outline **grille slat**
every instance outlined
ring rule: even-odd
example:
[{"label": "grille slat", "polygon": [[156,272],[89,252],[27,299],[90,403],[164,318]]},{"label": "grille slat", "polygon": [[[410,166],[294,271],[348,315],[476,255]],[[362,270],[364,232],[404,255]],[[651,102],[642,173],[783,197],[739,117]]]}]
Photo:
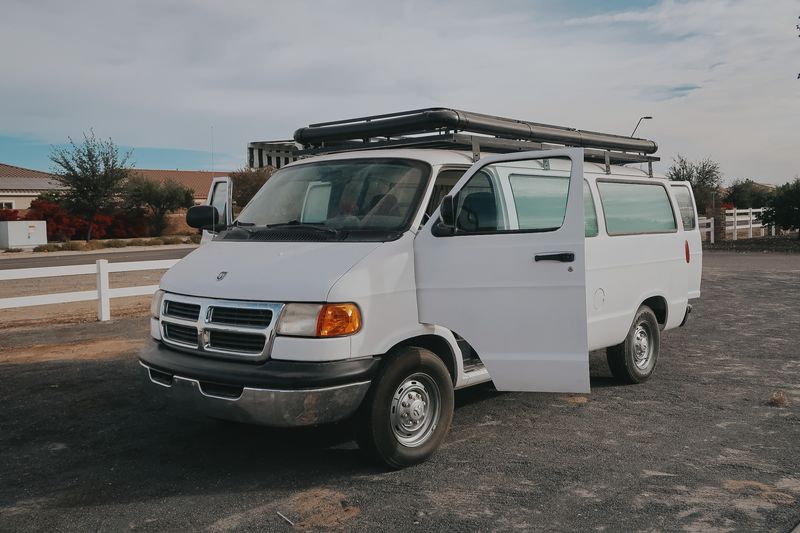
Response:
[{"label": "grille slat", "polygon": [[210,331],[208,346],[213,349],[252,353],[259,353],[264,349],[266,338],[262,335],[254,335],[237,333],[220,331]]},{"label": "grille slat", "polygon": [[190,320],[197,320],[200,313],[200,305],[182,302],[167,300],[165,307],[165,315]]},{"label": "grille slat", "polygon": [[272,311],[265,309],[235,308],[231,307],[219,307],[215,306],[211,308],[210,323],[247,327],[258,327],[263,328],[268,327],[272,320]]},{"label": "grille slat", "polygon": [[164,323],[164,329],[165,335],[167,339],[187,344],[197,345],[197,330],[192,327],[168,323]]}]

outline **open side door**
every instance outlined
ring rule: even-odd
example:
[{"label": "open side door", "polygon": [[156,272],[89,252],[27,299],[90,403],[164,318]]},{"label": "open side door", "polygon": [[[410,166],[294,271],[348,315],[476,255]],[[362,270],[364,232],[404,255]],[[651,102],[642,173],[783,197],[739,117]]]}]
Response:
[{"label": "open side door", "polygon": [[415,239],[415,270],[420,322],[447,327],[468,341],[481,358],[497,388],[505,391],[589,392],[589,371],[586,306],[583,189],[583,150],[573,148],[493,156],[482,159],[471,167],[452,190],[454,227],[444,227],[438,209]]},{"label": "open side door", "polygon": [[[227,227],[232,224],[233,217],[232,210],[232,192],[233,186],[231,178],[226,176],[222,177],[213,178],[210,188],[206,204],[216,207],[219,214],[219,222]],[[214,234],[206,230],[203,230],[201,244],[208,242],[212,239]]]}]

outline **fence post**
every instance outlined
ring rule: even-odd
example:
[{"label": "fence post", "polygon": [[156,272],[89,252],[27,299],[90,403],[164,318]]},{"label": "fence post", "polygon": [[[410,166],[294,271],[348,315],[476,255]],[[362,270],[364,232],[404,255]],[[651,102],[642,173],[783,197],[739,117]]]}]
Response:
[{"label": "fence post", "polygon": [[738,228],[738,224],[737,213],[738,211],[735,207],[733,210],[733,235],[732,239],[737,241]]},{"label": "fence post", "polygon": [[714,244],[715,242],[715,220],[712,216],[712,218],[710,218],[710,244]]},{"label": "fence post", "polygon": [[751,239],[753,238],[753,211],[752,207],[748,209],[748,225],[749,223],[748,232],[748,238]]},{"label": "fence post", "polygon": [[96,260],[97,272],[98,311],[98,321],[110,321],[110,297],[109,282],[108,261],[104,259]]}]

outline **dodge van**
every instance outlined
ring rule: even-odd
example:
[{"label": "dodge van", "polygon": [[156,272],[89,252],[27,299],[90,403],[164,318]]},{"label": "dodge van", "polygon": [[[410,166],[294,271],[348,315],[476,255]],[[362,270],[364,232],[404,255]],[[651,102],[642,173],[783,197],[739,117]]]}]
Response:
[{"label": "dodge van", "polygon": [[193,207],[187,214],[188,223],[209,233],[210,239],[165,273],[151,303],[150,341],[139,356],[147,380],[174,400],[213,417],[276,427],[308,426],[352,419],[359,447],[388,466],[398,469],[425,460],[444,442],[453,416],[454,390],[489,381],[500,391],[589,393],[589,351],[604,349],[613,376],[637,384],[650,378],[657,367],[663,333],[684,324],[691,309],[690,300],[700,297],[701,243],[690,185],[653,175],[655,142],[439,108],[313,125],[296,132],[292,160],[286,160],[235,218],[228,179],[214,182],[207,205]]}]

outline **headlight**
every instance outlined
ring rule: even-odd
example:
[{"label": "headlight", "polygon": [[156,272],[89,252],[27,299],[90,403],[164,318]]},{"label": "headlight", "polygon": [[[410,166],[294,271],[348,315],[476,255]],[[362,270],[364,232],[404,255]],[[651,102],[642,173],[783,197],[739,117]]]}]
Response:
[{"label": "headlight", "polygon": [[154,294],[151,303],[150,313],[152,318],[160,319],[160,314],[165,291],[158,289]]},{"label": "headlight", "polygon": [[334,304],[286,304],[276,331],[280,335],[310,337],[335,337],[349,335],[356,333],[360,330],[362,322],[360,311],[357,305],[353,303],[338,303]]}]

